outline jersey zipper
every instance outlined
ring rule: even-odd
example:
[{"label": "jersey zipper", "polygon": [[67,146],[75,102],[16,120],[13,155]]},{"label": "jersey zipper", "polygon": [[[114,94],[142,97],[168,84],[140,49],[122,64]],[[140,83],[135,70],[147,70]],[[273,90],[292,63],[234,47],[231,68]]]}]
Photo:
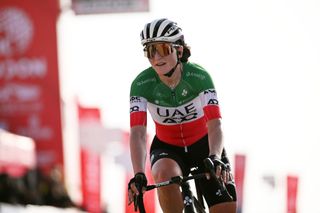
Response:
[{"label": "jersey zipper", "polygon": [[[188,147],[187,149],[186,143],[184,139],[182,128],[182,125],[180,121],[179,122],[180,129],[181,139],[184,145],[184,150],[187,154],[188,151]],[[174,90],[172,90],[171,93],[172,97],[174,101],[174,103],[177,103],[176,99],[176,95]]]}]

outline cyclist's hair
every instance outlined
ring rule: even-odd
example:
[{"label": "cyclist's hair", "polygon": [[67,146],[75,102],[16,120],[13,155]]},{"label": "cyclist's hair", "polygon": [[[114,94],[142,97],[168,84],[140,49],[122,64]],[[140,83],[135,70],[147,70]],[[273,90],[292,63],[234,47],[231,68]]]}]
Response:
[{"label": "cyclist's hair", "polygon": [[188,62],[188,59],[191,55],[190,46],[189,46],[184,42],[185,41],[181,39],[175,42],[175,43],[179,45],[183,46],[183,50],[182,57],[180,59],[181,62]]}]

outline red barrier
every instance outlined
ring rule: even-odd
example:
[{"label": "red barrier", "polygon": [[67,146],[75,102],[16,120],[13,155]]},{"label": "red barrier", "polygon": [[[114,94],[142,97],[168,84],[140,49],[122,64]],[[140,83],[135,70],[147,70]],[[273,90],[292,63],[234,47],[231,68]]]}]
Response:
[{"label": "red barrier", "polygon": [[296,176],[292,176],[288,175],[287,178],[287,213],[296,213],[297,211],[297,200],[298,182],[298,177]]}]

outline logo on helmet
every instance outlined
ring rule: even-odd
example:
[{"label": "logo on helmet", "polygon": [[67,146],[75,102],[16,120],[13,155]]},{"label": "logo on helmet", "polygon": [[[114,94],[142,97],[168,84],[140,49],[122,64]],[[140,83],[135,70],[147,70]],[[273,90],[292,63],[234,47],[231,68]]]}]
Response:
[{"label": "logo on helmet", "polygon": [[173,25],[174,26],[170,27],[166,33],[167,34],[171,34],[173,30],[174,32],[177,28],[177,26]]}]

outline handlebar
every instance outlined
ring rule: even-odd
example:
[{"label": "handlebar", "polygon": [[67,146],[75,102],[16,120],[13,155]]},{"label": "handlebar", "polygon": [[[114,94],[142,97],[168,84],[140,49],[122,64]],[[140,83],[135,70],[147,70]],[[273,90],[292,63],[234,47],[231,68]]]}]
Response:
[{"label": "handlebar", "polygon": [[215,172],[215,167],[213,162],[210,158],[206,158],[204,161],[204,164],[206,168],[209,172],[210,173],[210,177],[216,177]]},{"label": "handlebar", "polygon": [[197,174],[190,176],[185,177],[181,176],[175,176],[170,179],[170,180],[158,183],[152,185],[148,185],[146,188],[146,192],[147,191],[157,188],[165,186],[172,184],[176,184],[181,185],[181,184],[193,179],[198,179],[207,177],[205,173],[199,173],[201,174]]},{"label": "handlebar", "polygon": [[[173,177],[169,180],[162,182],[150,185],[147,185],[145,191],[149,191],[153,189],[173,184],[177,184],[181,186],[184,182],[185,183],[190,180],[195,179],[207,178],[207,173],[198,173],[200,174],[196,174],[188,176],[175,176]],[[227,191],[226,187],[221,179],[218,179],[215,173],[215,166],[213,162],[210,158],[205,158],[204,163],[205,167],[209,173],[210,177],[211,178],[218,183],[220,191],[222,192],[226,191],[226,193],[230,200],[232,200],[233,199],[231,195]],[[139,192],[138,201],[139,202],[135,202],[135,210],[137,207],[138,206],[141,213],[145,213],[145,210],[143,204],[143,193]]]}]

